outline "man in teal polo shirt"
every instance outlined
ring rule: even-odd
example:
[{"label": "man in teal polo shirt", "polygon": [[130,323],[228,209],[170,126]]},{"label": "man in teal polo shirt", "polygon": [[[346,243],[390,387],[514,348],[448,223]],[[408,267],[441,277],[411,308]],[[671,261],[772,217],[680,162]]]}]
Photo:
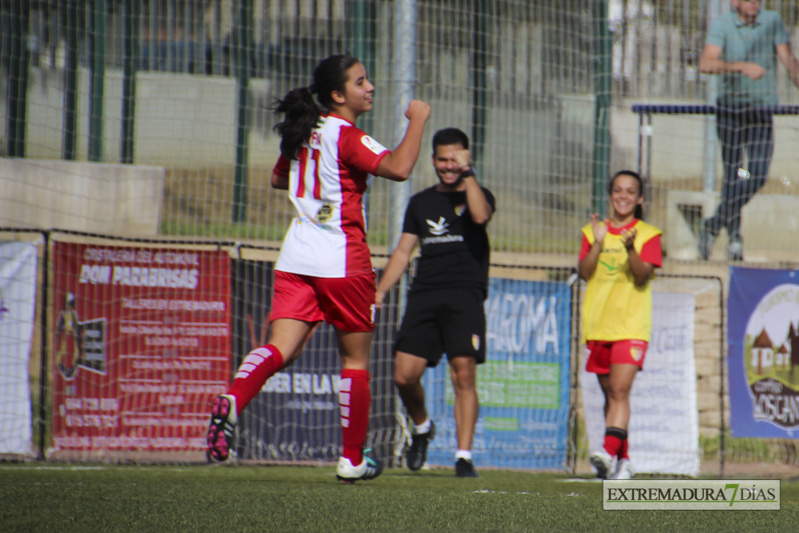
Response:
[{"label": "man in teal polo shirt", "polygon": [[[721,86],[717,103],[717,130],[721,145],[724,176],[721,201],[714,215],[703,221],[699,234],[698,244],[701,257],[708,260],[715,238],[725,226],[729,235],[728,260],[742,260],[741,209],[766,182],[774,147],[773,119],[770,107],[777,105],[776,75],[776,58],[783,63],[793,84],[799,88],[799,63],[791,51],[788,33],[779,14],[775,11],[761,10],[761,0],[731,0],[732,9],[714,21],[710,29],[699,63],[702,73],[721,75]],[[744,148],[747,154],[748,168],[743,168]]]}]

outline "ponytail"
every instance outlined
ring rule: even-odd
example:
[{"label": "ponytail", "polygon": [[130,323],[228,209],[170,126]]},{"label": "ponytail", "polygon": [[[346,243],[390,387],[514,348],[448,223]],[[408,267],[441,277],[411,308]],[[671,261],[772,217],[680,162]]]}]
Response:
[{"label": "ponytail", "polygon": [[273,108],[275,114],[284,114],[284,120],[276,124],[273,129],[281,137],[280,152],[287,159],[296,159],[299,149],[310,137],[313,130],[319,122],[321,111],[315,101],[310,89],[306,87],[292,89],[282,100],[277,99]]},{"label": "ponytail", "polygon": [[634,217],[639,220],[643,221],[644,220],[644,216],[643,207],[640,203],[638,206],[637,204],[634,210]]},{"label": "ponytail", "polygon": [[302,144],[308,141],[323,112],[329,112],[334,108],[333,91],[344,93],[347,80],[347,72],[354,64],[359,63],[358,59],[348,55],[332,55],[320,62],[315,69],[312,86],[293,89],[281,100],[277,99],[273,108],[275,114],[285,114],[284,120],[274,126],[274,131],[282,137],[280,148],[281,154],[288,159],[295,159]]}]

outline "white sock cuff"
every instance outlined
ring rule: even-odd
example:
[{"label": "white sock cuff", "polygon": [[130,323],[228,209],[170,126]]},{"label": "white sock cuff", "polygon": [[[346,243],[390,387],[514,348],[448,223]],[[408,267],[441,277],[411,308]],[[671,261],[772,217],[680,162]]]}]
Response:
[{"label": "white sock cuff", "polygon": [[427,433],[431,428],[432,423],[430,418],[428,417],[422,424],[418,425],[413,424],[413,434],[420,434]]},{"label": "white sock cuff", "polygon": [[469,450],[457,450],[455,454],[455,460],[462,459],[460,458],[470,461],[472,460],[472,452]]}]

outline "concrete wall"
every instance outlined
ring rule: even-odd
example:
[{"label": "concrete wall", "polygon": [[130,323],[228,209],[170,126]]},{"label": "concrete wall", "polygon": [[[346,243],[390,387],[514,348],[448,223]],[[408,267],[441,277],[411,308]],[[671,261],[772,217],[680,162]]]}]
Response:
[{"label": "concrete wall", "polygon": [[97,233],[131,235],[157,235],[164,186],[165,172],[163,168],[156,167],[22,159],[0,159],[0,226],[46,229],[54,228]]},{"label": "concrete wall", "polygon": [[[236,80],[232,78],[146,72],[137,73],[135,163],[188,169],[227,166],[235,162]],[[684,179],[701,179],[707,142],[716,143],[716,136],[712,117],[692,115],[654,115],[652,123],[652,153],[651,178],[660,182]],[[32,69],[28,109],[26,156],[30,158],[57,159],[61,157],[63,114],[63,85],[60,70]],[[253,132],[249,140],[249,162],[252,167],[271,167],[278,153],[276,137],[271,133],[272,119],[268,107],[277,95],[268,80],[254,79],[251,83]],[[611,131],[613,146],[613,168],[636,167],[638,155],[638,116],[630,108],[644,99],[615,99],[611,112]],[[794,179],[799,162],[799,116],[775,117],[776,135],[775,151],[770,176],[781,179]],[[104,160],[119,161],[120,145],[122,73],[112,69],[106,73],[104,120]],[[79,76],[78,127],[78,158],[85,158],[88,152],[88,99],[89,73],[82,69]],[[387,145],[393,144],[390,132],[394,131],[390,98],[381,98],[374,114],[372,134]],[[584,149],[590,154],[593,113],[583,113],[584,102],[592,101],[589,95],[559,95],[565,109],[577,105],[585,134],[574,140],[585,144]],[[461,122],[440,108],[433,114],[436,120],[446,117],[452,122]],[[6,122],[5,99],[0,99],[0,121]],[[721,165],[716,149],[715,174],[720,181]],[[699,103],[670,100],[664,103]],[[539,125],[534,121],[529,128],[533,130]]]},{"label": "concrete wall", "polygon": [[[741,227],[747,262],[761,263],[772,262],[795,262],[797,257],[795,243],[799,228],[799,196],[784,194],[760,194],[755,195],[743,208]],[[718,193],[707,193],[695,191],[673,190],[667,192],[667,229],[664,233],[665,243],[670,259],[694,260],[699,258],[695,231],[697,227],[691,216],[691,207],[704,218],[710,216],[714,213],[720,197]],[[727,232],[721,232],[712,250],[711,259],[726,260]]]},{"label": "concrete wall", "polygon": [[[508,182],[494,188],[507,198],[511,194],[521,206],[503,205],[506,216],[494,222],[493,234],[513,235],[517,216],[513,209],[531,210],[548,219],[535,227],[558,228],[557,238],[568,241],[583,221],[572,215],[588,209],[585,185],[590,175],[589,163],[593,149],[593,100],[590,95],[560,94],[556,104],[523,110],[497,101],[487,117],[486,151],[480,160],[492,183]],[[135,163],[208,175],[209,169],[232,169],[235,162],[236,81],[232,78],[146,72],[137,73]],[[672,194],[703,190],[706,160],[710,163],[713,186],[701,202],[706,217],[716,205],[722,170],[716,146],[713,116],[654,115],[652,121],[650,178],[654,187]],[[789,260],[793,246],[761,221],[765,218],[745,213],[757,211],[773,219],[779,211],[781,225],[799,229],[799,210],[793,206],[799,201],[799,116],[776,117],[776,142],[769,183],[745,209],[744,228],[746,260]],[[27,114],[27,156],[32,159],[60,159],[63,117],[63,85],[59,70],[33,69]],[[251,131],[248,155],[250,169],[268,172],[278,156],[278,139],[270,130],[275,120],[267,107],[281,91],[266,80],[251,80]],[[616,99],[611,110],[612,168],[637,168],[639,155],[639,116],[630,109],[638,100]],[[471,125],[471,100],[466,79],[454,79],[447,91],[428,99],[434,108],[423,146],[429,146],[429,135],[440,126],[455,125],[468,131]],[[107,70],[104,117],[104,160],[119,160],[121,120],[121,71]],[[664,195],[654,199],[650,209],[654,222],[670,229],[673,222],[679,226],[667,246],[674,258],[695,259],[695,238],[679,218],[672,217],[673,205]],[[381,91],[371,118],[370,132],[388,147],[395,144],[396,119],[390,90]],[[88,73],[82,69],[79,82],[78,159],[85,158],[88,151]],[[466,62],[465,56],[440,54],[437,72],[464,73],[455,66]],[[559,202],[570,207],[563,210],[567,219],[552,221],[556,214],[545,208]],[[0,122],[6,123],[5,99],[0,99]],[[373,198],[377,202],[386,186],[375,184]],[[418,168],[429,177],[429,166],[422,156]],[[752,246],[757,245],[776,253],[761,253]],[[431,182],[414,180],[414,188]],[[71,201],[78,206],[80,196]]]},{"label": "concrete wall", "polygon": [[[232,165],[235,160],[236,134],[236,79],[227,77],[212,77],[170,73],[138,72],[137,77],[137,96],[135,110],[134,163],[139,164],[194,169]],[[28,97],[26,132],[26,157],[38,159],[61,159],[63,128],[63,105],[64,99],[62,70],[31,69],[31,80]],[[105,79],[103,121],[103,160],[120,161],[121,131],[122,71],[109,68]],[[82,68],[79,73],[78,88],[77,159],[86,159],[88,152],[89,72]],[[274,137],[256,127],[249,140],[250,164],[256,166],[273,166],[278,149]],[[258,100],[253,115],[263,115],[273,96],[267,80],[251,79],[251,92]],[[0,121],[6,122],[6,98],[0,98]]]}]

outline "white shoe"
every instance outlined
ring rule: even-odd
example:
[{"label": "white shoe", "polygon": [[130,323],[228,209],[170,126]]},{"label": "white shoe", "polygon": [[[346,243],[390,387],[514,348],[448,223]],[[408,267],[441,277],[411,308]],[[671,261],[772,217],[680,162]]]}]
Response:
[{"label": "white shoe", "polygon": [[340,457],[337,467],[336,473],[338,479],[347,483],[353,483],[358,480],[369,480],[381,475],[383,468],[383,462],[376,458],[374,452],[370,447],[363,451],[363,460],[358,466],[353,466],[350,460],[344,457]]},{"label": "white shoe", "polygon": [[590,462],[596,471],[597,478],[606,479],[613,465],[614,458],[609,453],[603,449],[601,449],[592,453],[589,459]]},{"label": "white shoe", "polygon": [[620,459],[617,463],[616,469],[611,479],[618,480],[628,480],[633,478],[635,474],[635,470],[633,468],[629,459]]},{"label": "white shoe", "polygon": [[728,245],[727,249],[728,255],[728,260],[733,261],[743,261],[742,250],[742,244],[741,240],[732,240]]}]

